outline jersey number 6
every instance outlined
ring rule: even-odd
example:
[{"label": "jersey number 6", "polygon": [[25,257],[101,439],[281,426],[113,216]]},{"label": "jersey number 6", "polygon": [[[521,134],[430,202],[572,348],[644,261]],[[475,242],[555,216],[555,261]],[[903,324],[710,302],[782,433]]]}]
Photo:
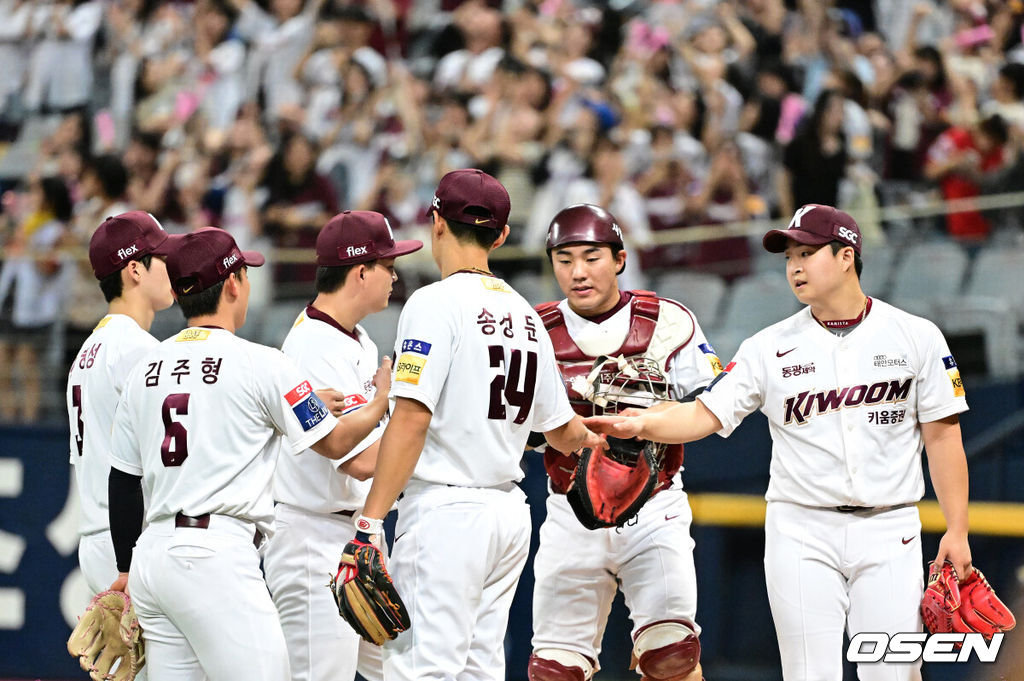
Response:
[{"label": "jersey number 6", "polygon": [[[491,380],[488,414],[489,419],[502,420],[506,418],[505,401],[508,405],[520,407],[513,423],[520,424],[525,422],[531,409],[535,391],[537,371],[537,354],[532,351],[526,351],[526,363],[523,390],[519,391],[520,374],[523,370],[522,351],[514,348],[507,364],[507,372],[496,376]],[[505,361],[504,348],[499,345],[488,346],[490,367],[499,369]]]},{"label": "jersey number 6", "polygon": [[162,416],[165,430],[165,434],[161,446],[161,458],[165,467],[180,466],[188,456],[187,432],[183,424],[172,419],[172,411],[177,415],[188,415],[189,393],[169,394],[162,403]]}]

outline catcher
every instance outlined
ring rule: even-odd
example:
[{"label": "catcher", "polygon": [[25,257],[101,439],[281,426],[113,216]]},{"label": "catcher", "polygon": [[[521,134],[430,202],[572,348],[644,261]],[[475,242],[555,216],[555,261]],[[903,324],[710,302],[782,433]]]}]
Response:
[{"label": "catcher", "polygon": [[[701,680],[699,632],[696,620],[696,583],[690,527],[692,516],[680,478],[683,448],[609,438],[609,452],[562,453],[549,446],[544,451],[544,462],[550,478],[550,491],[535,564],[533,653],[527,670],[531,681],[586,681],[596,672],[606,620],[617,587],[621,585],[633,624],[633,655],[639,674],[652,681]],[[713,380],[722,367],[692,313],[680,304],[645,291],[619,291],[617,276],[625,266],[627,256],[620,229],[612,215],[598,206],[580,203],[560,211],[551,222],[546,245],[558,284],[567,299],[537,307],[551,338],[562,376],[575,411],[585,416],[632,407],[644,407],[693,394]]]},{"label": "catcher", "polygon": [[94,681],[132,681],[145,664],[144,646],[139,625],[129,596],[122,591],[104,591],[94,597],[69,638],[67,645],[69,653],[74,657],[78,657],[82,669],[86,670]]}]

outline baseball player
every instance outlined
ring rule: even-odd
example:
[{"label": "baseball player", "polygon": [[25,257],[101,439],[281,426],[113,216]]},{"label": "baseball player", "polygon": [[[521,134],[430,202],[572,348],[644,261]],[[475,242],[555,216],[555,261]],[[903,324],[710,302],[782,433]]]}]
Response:
[{"label": "baseball player", "polygon": [[[576,518],[565,496],[579,457],[546,447],[544,461],[550,477],[550,492],[535,565],[533,653],[528,672],[531,681],[586,681],[596,672],[604,628],[617,586],[621,584],[633,621],[634,655],[644,676],[653,681],[700,679],[695,573],[690,532],[692,516],[681,481],[682,447],[678,445],[665,449],[655,495],[644,504],[635,520],[620,528],[588,530]],[[679,303],[645,291],[619,291],[617,276],[625,266],[626,256],[621,231],[613,215],[596,205],[580,204],[561,210],[550,223],[546,245],[564,301],[537,306],[552,341],[562,377],[576,412],[590,417],[611,391],[618,391],[618,406],[650,406],[638,388],[620,390],[612,385],[624,359],[668,386],[668,398],[682,398],[706,387],[722,367],[692,313]],[[595,388],[592,373],[602,360]]]},{"label": "baseball player", "polygon": [[544,432],[549,443],[565,451],[603,444],[573,412],[561,383],[551,345],[538,315],[522,297],[488,270],[488,253],[507,239],[510,199],[500,182],[477,169],[450,172],[440,180],[430,211],[433,256],[443,280],[415,291],[402,310],[396,343],[397,361],[392,393],[396,405],[381,441],[376,472],[362,515],[357,520],[357,541],[371,542],[380,533],[382,520],[397,498],[399,517],[390,565],[395,584],[408,609],[412,628],[384,645],[384,674],[386,679],[505,679],[503,640],[511,601],[528,554],[530,517],[524,494],[515,483],[523,477],[520,462],[530,431]]},{"label": "baseball player", "polygon": [[107,218],[91,236],[88,258],[108,306],[108,314],[100,320],[81,348],[69,372],[66,394],[70,431],[70,461],[74,467],[81,508],[79,561],[82,572],[93,595],[105,590],[117,577],[107,509],[107,485],[110,469],[108,454],[114,411],[128,375],[141,356],[159,344],[148,332],[156,313],[174,303],[164,259],[178,244],[180,237],[168,235],[152,215],[142,211],[133,211]]},{"label": "baseball player", "polygon": [[[117,567],[122,574],[112,588],[129,586],[147,646],[147,665],[153,679],[223,679],[280,681],[289,678],[289,664],[281,625],[259,568],[259,550],[273,528],[272,478],[279,448],[296,454],[309,448],[331,459],[346,457],[378,420],[377,409],[358,410],[338,419],[330,413],[292,361],[277,350],[246,341],[233,334],[245,321],[250,286],[245,269],[265,263],[260,253],[240,251],[231,236],[221,229],[208,228],[187,234],[167,259],[167,275],[189,326],[142,357],[127,379],[114,419],[110,456],[109,513]],[[373,379],[377,387],[387,389],[389,366],[385,365]],[[142,486],[147,500],[146,527],[141,533]]]},{"label": "baseball player", "polygon": [[339,617],[331,593],[322,585],[352,533],[354,517],[365,501],[386,419],[388,390],[376,391],[373,381],[378,355],[377,347],[358,323],[365,317],[387,307],[395,275],[395,258],[423,248],[420,241],[395,241],[387,218],[373,211],[347,211],[331,219],[319,233],[316,244],[316,299],[299,315],[282,348],[316,387],[330,387],[344,393],[344,414],[364,409],[373,412],[375,423],[367,421],[359,442],[340,463],[350,462],[348,474],[337,471],[339,462],[327,460],[310,450],[279,460],[274,479],[276,533],[263,558],[266,580],[279,613],[289,653],[292,681],[352,681],[358,666],[363,678],[381,679],[381,648],[365,642]]},{"label": "baseball player", "polygon": [[[924,495],[921,450],[926,449],[931,479],[947,524],[935,561],[951,560],[960,576],[967,574],[972,561],[968,540],[968,478],[958,416],[968,408],[957,366],[939,329],[932,323],[865,296],[860,287],[861,233],[852,216],[829,206],[811,204],[798,209],[787,230],[772,230],[763,237],[766,250],[785,253],[787,279],[805,309],[747,339],[727,367],[695,402],[632,418],[600,416],[593,419],[594,427],[619,435],[637,435],[660,442],[689,442],[715,432],[727,437],[745,416],[758,408],[768,417],[773,445],[767,501],[765,573],[770,604],[776,627],[785,680],[841,680],[843,633],[921,631],[919,609],[923,588],[919,514],[914,504]],[[857,674],[862,681],[920,680],[920,664],[861,664]]]}]

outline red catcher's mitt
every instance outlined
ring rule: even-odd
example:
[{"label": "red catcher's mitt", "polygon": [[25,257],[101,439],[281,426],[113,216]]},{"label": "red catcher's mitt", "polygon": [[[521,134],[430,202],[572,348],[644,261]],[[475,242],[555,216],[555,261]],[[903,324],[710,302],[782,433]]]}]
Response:
[{"label": "red catcher's mitt", "polygon": [[921,610],[925,626],[932,633],[980,633],[990,640],[994,634],[1011,630],[1015,625],[1015,618],[1003,602],[998,598],[980,570],[973,567],[965,580],[959,581],[951,563],[947,560],[941,567],[930,563],[929,582],[922,599]]}]

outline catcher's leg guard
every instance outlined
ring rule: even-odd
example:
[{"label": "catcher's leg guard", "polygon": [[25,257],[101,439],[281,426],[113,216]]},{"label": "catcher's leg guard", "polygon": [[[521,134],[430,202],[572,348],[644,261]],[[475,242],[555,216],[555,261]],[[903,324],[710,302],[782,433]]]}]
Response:
[{"label": "catcher's leg guard", "polygon": [[528,667],[528,681],[588,681],[593,675],[595,670],[593,664],[587,657],[575,652],[549,648],[535,651],[530,657]]},{"label": "catcher's leg guard", "polygon": [[[651,624],[638,633],[634,645],[633,654],[638,661],[637,670],[644,678],[653,681],[681,681],[698,670],[700,657],[700,644],[697,636],[687,623],[676,621]],[[699,680],[699,672],[693,676]]]}]

